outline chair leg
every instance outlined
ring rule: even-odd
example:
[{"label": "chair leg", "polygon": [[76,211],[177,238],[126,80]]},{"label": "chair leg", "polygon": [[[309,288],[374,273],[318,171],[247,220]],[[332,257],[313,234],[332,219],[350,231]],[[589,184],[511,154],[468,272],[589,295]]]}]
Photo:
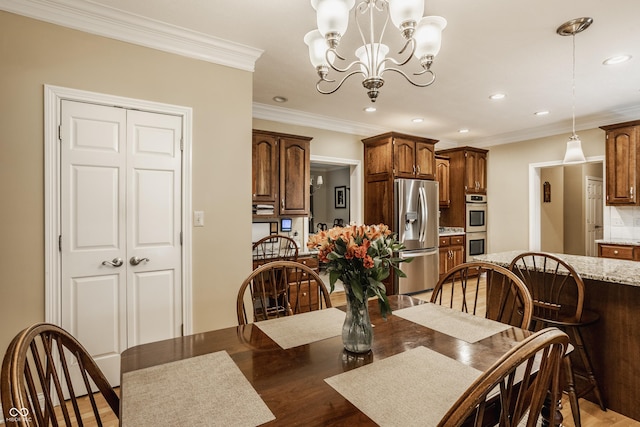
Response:
[{"label": "chair leg", "polygon": [[583,340],[579,328],[570,328],[573,336],[573,342],[580,357],[586,371],[586,378],[590,384],[589,390],[593,389],[596,398],[602,411],[606,411],[606,407],[602,398],[598,384],[594,375],[592,366],[588,355],[584,346]]},{"label": "chair leg", "polygon": [[581,427],[581,423],[580,412],[577,394],[576,394],[574,378],[571,362],[569,355],[565,355],[563,358],[563,366],[569,400],[570,404],[575,427]]}]

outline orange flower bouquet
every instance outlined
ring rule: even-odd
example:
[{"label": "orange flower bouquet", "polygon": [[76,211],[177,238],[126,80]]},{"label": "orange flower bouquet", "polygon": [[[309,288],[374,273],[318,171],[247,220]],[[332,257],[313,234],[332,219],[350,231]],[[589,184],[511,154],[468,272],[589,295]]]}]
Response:
[{"label": "orange flower bouquet", "polygon": [[[311,236],[307,244],[308,249],[317,249],[319,261],[326,264],[332,293],[338,279],[343,282],[348,306],[347,315],[343,329],[343,340],[347,349],[356,352],[369,351],[372,340],[372,331],[369,331],[370,338],[364,335],[363,340],[369,339],[369,349],[365,344],[350,348],[347,344],[345,328],[351,314],[355,323],[368,323],[369,330],[371,326],[368,320],[367,300],[371,297],[377,296],[381,313],[384,319],[391,311],[383,282],[390,274],[392,268],[399,277],[407,277],[398,267],[400,263],[407,261],[394,256],[398,251],[404,249],[403,245],[397,241],[388,226],[380,224],[378,225],[352,225],[344,227],[335,227]],[[352,328],[366,328],[366,324],[362,325],[348,326]],[[367,330],[350,331],[367,335]]]}]

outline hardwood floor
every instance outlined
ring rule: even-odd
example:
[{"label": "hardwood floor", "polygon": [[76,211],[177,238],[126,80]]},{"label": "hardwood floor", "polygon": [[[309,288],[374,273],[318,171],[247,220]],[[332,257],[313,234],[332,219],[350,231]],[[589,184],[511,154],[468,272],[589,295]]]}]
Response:
[{"label": "hardwood floor", "polygon": [[[609,410],[605,412],[601,411],[598,405],[584,399],[580,399],[581,423],[583,427],[640,427],[640,423],[629,418]],[[118,420],[103,400],[99,405],[100,412],[105,414],[105,426],[114,427],[118,426]],[[566,427],[575,427],[567,397],[563,395],[562,404],[562,413],[564,420],[563,425]],[[337,307],[346,303],[344,292],[340,291],[330,294],[332,305]],[[79,399],[80,403],[81,412],[91,414],[91,406],[87,397]],[[431,291],[412,295],[413,297],[429,301],[431,296]],[[98,425],[94,422],[84,424],[92,427]],[[116,391],[119,395],[119,388],[115,388]],[[60,412],[59,420],[62,420]]]}]

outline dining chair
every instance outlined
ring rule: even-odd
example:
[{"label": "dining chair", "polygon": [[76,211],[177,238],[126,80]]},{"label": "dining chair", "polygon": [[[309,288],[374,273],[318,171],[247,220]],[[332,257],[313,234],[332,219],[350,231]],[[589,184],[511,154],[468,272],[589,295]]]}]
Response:
[{"label": "dining chair", "polygon": [[[552,326],[558,327],[569,335],[571,343],[584,368],[585,373],[578,372],[573,367],[569,353],[563,360],[563,365],[574,422],[577,427],[581,426],[578,398],[593,390],[601,409],[606,410],[600,390],[594,374],[590,358],[584,344],[581,329],[598,321],[599,315],[595,312],[584,308],[585,285],[581,277],[570,264],[553,254],[542,252],[526,252],[518,255],[512,260],[509,268],[528,286],[533,298],[533,307],[532,330]],[[588,381],[589,386],[578,393],[574,387],[574,376]]]},{"label": "dining chair", "polygon": [[[450,270],[439,280],[432,293],[430,302],[471,314],[481,316],[507,324],[525,329],[529,328],[533,307],[532,298],[525,284],[512,272],[505,268],[492,263],[479,261],[460,264]],[[487,289],[485,298],[481,298],[483,286]]]},{"label": "dining chair", "polygon": [[277,260],[284,260],[297,261],[298,255],[299,253],[298,246],[292,238],[282,235],[270,235],[262,238],[253,244],[252,248],[253,254],[254,268],[265,263]]},{"label": "dining chair", "polygon": [[238,292],[237,301],[237,310],[238,324],[243,325],[249,323],[250,319],[247,315],[247,303],[251,300],[251,309],[253,322],[297,314],[332,307],[328,291],[321,278],[316,271],[304,264],[292,261],[281,260],[267,263],[254,270],[243,282]]},{"label": "dining chair", "polygon": [[[497,398],[500,407],[499,422],[500,427],[523,426],[532,427],[536,426],[549,390],[554,401],[559,392],[556,379],[559,373],[559,365],[568,345],[569,339],[565,333],[556,328],[552,327],[540,331],[530,336],[511,349],[475,380],[451,407],[438,424],[439,427],[457,427],[463,425],[469,419],[473,420],[473,426],[483,426],[485,411]],[[551,416],[550,425],[555,425],[555,420]]]},{"label": "dining chair", "polygon": [[[86,423],[102,425],[104,414],[100,413],[99,408],[105,408],[104,400],[119,419],[119,398],[93,359],[81,343],[65,330],[55,325],[47,323],[37,323],[23,330],[11,341],[4,358],[0,375],[1,385],[1,401],[6,425],[29,426],[45,426],[52,425],[81,426]],[[78,402],[78,396],[88,395],[92,411],[80,408]],[[56,420],[57,415],[63,419]]]}]

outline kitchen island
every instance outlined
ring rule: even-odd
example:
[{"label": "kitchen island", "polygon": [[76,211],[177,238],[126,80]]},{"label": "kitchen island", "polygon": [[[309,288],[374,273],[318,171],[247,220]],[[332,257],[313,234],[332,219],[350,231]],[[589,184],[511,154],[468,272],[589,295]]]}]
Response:
[{"label": "kitchen island", "polygon": [[[560,254],[554,254],[574,267],[585,283],[585,296],[584,307],[601,315],[599,321],[583,330],[583,335],[606,406],[614,411],[640,421],[640,334],[636,328],[640,323],[640,262],[612,259]],[[490,262],[507,267],[515,256],[525,250],[494,253],[474,257],[475,260]],[[589,394],[585,398],[595,401],[593,395]]]}]

